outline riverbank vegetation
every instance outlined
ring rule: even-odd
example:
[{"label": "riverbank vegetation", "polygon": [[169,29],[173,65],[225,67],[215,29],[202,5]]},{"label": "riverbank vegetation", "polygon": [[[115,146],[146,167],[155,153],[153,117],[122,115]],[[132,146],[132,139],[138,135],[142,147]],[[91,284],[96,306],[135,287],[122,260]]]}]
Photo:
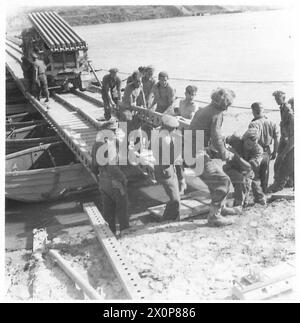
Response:
[{"label": "riverbank vegetation", "polygon": [[270,10],[276,8],[264,6],[222,6],[204,5],[186,6],[167,6],[147,5],[131,6],[75,6],[53,7],[32,7],[20,8],[12,14],[7,16],[7,30],[19,30],[28,27],[29,23],[26,17],[29,12],[40,11],[53,10],[57,12],[69,23],[73,26],[120,22],[150,19],[190,16],[199,16],[219,14],[234,13],[247,11]]}]

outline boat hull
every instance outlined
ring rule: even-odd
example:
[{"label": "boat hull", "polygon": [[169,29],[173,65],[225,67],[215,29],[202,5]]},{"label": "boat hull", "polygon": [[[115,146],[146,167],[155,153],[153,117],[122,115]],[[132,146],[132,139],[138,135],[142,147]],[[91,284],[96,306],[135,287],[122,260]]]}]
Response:
[{"label": "boat hull", "polygon": [[33,123],[32,125],[29,125],[25,127],[17,128],[12,130],[6,131],[6,139],[27,139],[32,138],[47,137],[55,135],[55,131],[48,127],[46,123],[42,121],[33,121],[35,122],[28,121],[30,122],[26,122],[26,124]]},{"label": "boat hull", "polygon": [[32,113],[36,112],[35,108],[31,105],[28,103],[23,103],[21,104],[6,104],[6,116],[18,114],[23,113],[29,112],[27,113]]},{"label": "boat hull", "polygon": [[39,125],[41,124],[46,125],[47,123],[43,120],[31,120],[33,121],[17,122],[7,122],[6,125],[6,132],[10,132],[13,129],[19,129],[32,126]]},{"label": "boat hull", "polygon": [[6,198],[24,202],[35,202],[48,201],[64,197],[67,194],[77,192],[83,189],[94,189],[97,187],[92,177],[82,164],[76,164],[42,169],[10,172],[6,173],[5,192]]},{"label": "boat hull", "polygon": [[34,138],[26,139],[7,139],[6,142],[6,155],[8,154],[12,154],[12,153],[27,149],[44,144],[55,142],[60,140],[57,136],[51,136],[49,137]]},{"label": "boat hull", "polygon": [[25,122],[37,120],[42,120],[42,116],[38,113],[37,112],[35,113],[24,112],[24,113],[15,114],[7,116],[6,117],[6,123]]}]

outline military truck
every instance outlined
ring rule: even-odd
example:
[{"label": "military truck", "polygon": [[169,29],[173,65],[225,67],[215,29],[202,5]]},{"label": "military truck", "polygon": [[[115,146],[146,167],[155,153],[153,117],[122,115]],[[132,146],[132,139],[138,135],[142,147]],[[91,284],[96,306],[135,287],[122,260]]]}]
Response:
[{"label": "military truck", "polygon": [[85,41],[73,30],[71,26],[56,13],[52,11],[46,12],[34,12],[29,14],[28,17],[33,26],[23,30],[21,34],[23,55],[27,58],[29,62],[32,62],[32,53],[35,52],[45,63],[47,67],[46,73],[48,81],[49,89],[54,88],[68,90],[72,86],[81,90],[85,90],[92,78],[90,72],[88,57],[88,47]]}]

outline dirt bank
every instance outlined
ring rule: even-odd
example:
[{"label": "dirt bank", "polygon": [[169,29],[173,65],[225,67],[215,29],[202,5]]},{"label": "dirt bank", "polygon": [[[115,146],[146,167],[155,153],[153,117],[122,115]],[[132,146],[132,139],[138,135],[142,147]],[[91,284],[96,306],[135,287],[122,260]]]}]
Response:
[{"label": "dirt bank", "polygon": [[46,7],[20,7],[7,15],[7,30],[9,31],[20,30],[29,26],[30,26],[25,16],[30,12],[50,10],[55,11],[64,18],[67,22],[73,26],[82,25],[89,25],[106,23],[110,23],[151,19],[166,18],[188,16],[198,16],[210,14],[222,14],[249,11],[266,10],[275,9],[267,6],[215,6],[211,5],[187,6],[172,6],[162,5],[164,6],[143,5],[133,6],[127,5],[125,6],[55,6],[44,8]]},{"label": "dirt bank", "polygon": [[[135,225],[122,236],[120,241],[125,253],[134,266],[147,287],[150,299],[170,300],[174,299],[189,300],[222,299],[230,297],[233,280],[238,279],[252,271],[258,271],[275,266],[283,262],[295,260],[294,201],[279,200],[272,203],[265,207],[257,206],[247,210],[232,227],[222,228],[207,227],[205,218],[195,218],[188,221],[160,224],[151,222],[146,225]],[[70,228],[52,240],[54,248],[59,249],[64,258],[70,261],[73,267],[85,277],[104,299],[125,299],[125,294],[113,271],[90,226],[83,226],[75,228]],[[32,285],[37,282],[31,281],[31,252],[22,250],[6,253],[7,298],[17,300],[59,300],[84,299],[82,292],[77,290],[74,284],[48,256],[45,257],[44,266],[38,276],[39,287],[32,293]]]}]

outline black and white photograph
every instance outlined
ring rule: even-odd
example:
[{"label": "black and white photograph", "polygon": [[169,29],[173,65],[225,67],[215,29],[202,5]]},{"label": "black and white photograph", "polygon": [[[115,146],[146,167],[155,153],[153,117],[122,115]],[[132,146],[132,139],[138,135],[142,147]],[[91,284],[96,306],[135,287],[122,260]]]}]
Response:
[{"label": "black and white photograph", "polygon": [[[296,8],[293,1],[245,2],[174,1],[162,4],[158,2],[47,1],[6,1],[3,38],[5,69],[5,84],[3,79],[5,114],[5,145],[3,139],[3,191],[1,203],[3,211],[3,302],[104,302],[170,303],[175,307],[155,314],[170,318],[198,316],[192,308],[176,308],[175,304],[210,302],[299,302],[297,287],[294,154],[294,119],[296,27]],[[144,313],[119,312],[111,307],[102,317],[141,317]]]}]

